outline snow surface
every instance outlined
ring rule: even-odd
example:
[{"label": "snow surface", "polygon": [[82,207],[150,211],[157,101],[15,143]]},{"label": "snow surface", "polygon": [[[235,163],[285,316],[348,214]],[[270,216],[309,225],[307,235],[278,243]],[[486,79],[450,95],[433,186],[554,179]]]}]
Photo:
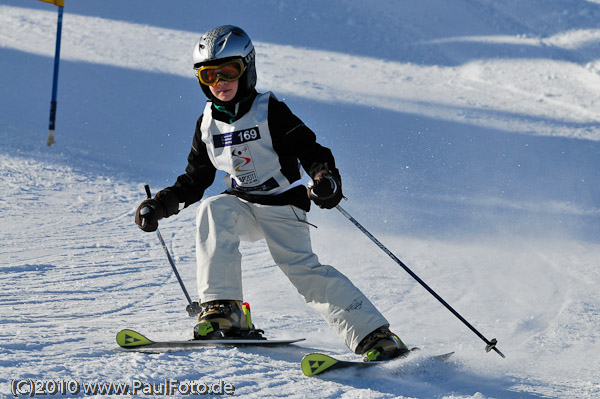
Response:
[{"label": "snow surface", "polygon": [[[233,7],[194,1],[117,0],[66,0],[58,98],[57,143],[49,149],[46,144],[57,7],[32,0],[0,0],[0,286],[0,397],[10,397],[13,379],[130,383],[137,381],[157,384],[168,380],[232,383],[239,397],[408,398],[600,398],[600,184],[600,2],[579,0],[405,0],[301,2],[266,0],[241,0]],[[423,348],[419,356],[360,372],[335,372],[320,378],[305,378],[298,367],[302,355],[322,350],[347,359],[356,358],[306,305],[271,260],[264,242],[243,245],[246,300],[252,304],[255,323],[272,338],[308,338],[294,348],[215,348],[202,351],[154,354],[120,352],[113,338],[125,326],[145,332],[153,339],[189,338],[194,322],[185,312],[185,299],[155,235],[141,232],[133,223],[134,210],[144,197],[143,184],[149,183],[154,191],[171,184],[184,168],[194,126],[205,100],[190,70],[191,49],[200,32],[225,23],[240,25],[255,39],[260,90],[272,90],[298,114],[336,154],[349,200],[342,205],[489,339],[496,337],[507,359],[485,352],[483,343],[336,211],[312,210],[313,246],[323,262],[333,264],[352,279],[383,312],[406,343]],[[190,292],[195,293],[193,206],[159,227]],[[426,360],[426,355],[456,350],[453,360],[441,365]],[[218,180],[206,194],[216,194],[224,189]]]}]

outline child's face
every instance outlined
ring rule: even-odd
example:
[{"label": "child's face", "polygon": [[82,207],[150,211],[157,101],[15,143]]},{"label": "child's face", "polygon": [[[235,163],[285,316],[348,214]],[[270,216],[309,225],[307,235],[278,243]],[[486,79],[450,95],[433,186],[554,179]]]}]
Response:
[{"label": "child's face", "polygon": [[238,90],[239,80],[237,80],[230,82],[225,81],[221,79],[215,86],[209,86],[211,93],[219,100],[225,102],[231,101],[235,96]]}]

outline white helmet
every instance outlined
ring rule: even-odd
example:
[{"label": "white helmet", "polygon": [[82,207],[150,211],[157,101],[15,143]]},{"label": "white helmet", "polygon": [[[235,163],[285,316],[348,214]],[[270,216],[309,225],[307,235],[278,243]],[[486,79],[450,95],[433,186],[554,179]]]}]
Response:
[{"label": "white helmet", "polygon": [[[223,25],[215,28],[203,34],[193,49],[192,59],[195,70],[206,65],[215,65],[233,59],[240,59],[244,65],[244,72],[239,81],[238,93],[242,95],[253,90],[256,84],[255,51],[251,40],[244,30],[238,27],[229,25]],[[212,98],[208,86],[200,84],[207,97]]]}]

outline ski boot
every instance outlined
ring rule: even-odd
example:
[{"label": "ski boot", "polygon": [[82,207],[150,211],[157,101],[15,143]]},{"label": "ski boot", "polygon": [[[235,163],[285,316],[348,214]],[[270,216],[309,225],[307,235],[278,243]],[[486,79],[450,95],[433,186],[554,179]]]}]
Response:
[{"label": "ski boot", "polygon": [[243,303],[238,300],[218,300],[202,304],[202,312],[198,318],[198,323],[194,328],[194,339],[212,339],[235,338],[264,339],[262,336],[263,331],[254,328],[251,319],[250,308],[248,303]]},{"label": "ski boot", "polygon": [[410,352],[406,346],[397,335],[391,332],[386,325],[375,330],[362,340],[356,349],[355,353],[363,355],[363,362],[390,360],[397,357],[401,357],[405,356]]}]

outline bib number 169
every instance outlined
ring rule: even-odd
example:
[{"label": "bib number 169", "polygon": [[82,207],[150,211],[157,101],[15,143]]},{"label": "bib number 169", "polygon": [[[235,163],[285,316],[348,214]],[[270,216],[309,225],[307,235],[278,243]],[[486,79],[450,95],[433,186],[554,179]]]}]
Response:
[{"label": "bib number 169", "polygon": [[256,140],[256,139],[260,138],[259,134],[257,129],[252,128],[247,130],[237,132],[238,143],[242,143],[248,141]]}]

